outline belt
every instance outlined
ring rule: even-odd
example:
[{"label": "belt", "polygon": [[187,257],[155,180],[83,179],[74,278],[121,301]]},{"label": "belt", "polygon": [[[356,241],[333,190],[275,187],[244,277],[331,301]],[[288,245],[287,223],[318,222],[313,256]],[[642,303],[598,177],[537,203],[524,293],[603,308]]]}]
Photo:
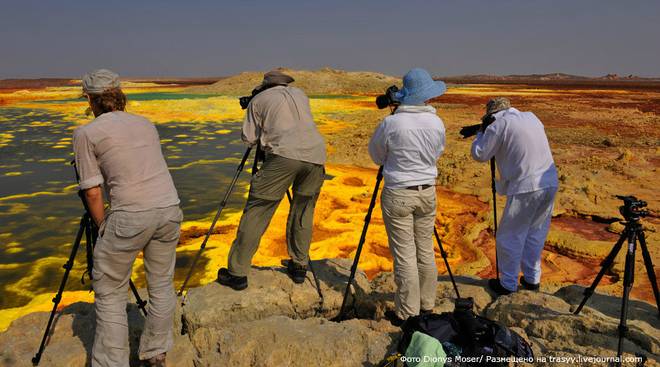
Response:
[{"label": "belt", "polygon": [[407,190],[412,190],[416,191],[421,190],[425,190],[433,186],[434,185],[418,185],[414,186],[406,187]]}]

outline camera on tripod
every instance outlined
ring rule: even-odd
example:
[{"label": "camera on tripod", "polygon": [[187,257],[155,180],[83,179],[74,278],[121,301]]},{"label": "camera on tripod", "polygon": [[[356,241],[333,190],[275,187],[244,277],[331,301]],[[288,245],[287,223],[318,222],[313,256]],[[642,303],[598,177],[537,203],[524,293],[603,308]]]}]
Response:
[{"label": "camera on tripod", "polygon": [[620,214],[624,216],[625,220],[630,221],[638,221],[640,218],[648,216],[649,212],[647,210],[643,210],[643,208],[647,207],[647,202],[642,200],[637,199],[635,196],[630,196],[616,195],[616,199],[617,198],[624,201],[624,205],[619,207]]},{"label": "camera on tripod", "polygon": [[388,87],[385,93],[376,97],[376,104],[379,109],[383,109],[390,106],[396,107],[401,103],[396,99],[396,94],[399,90],[397,86],[393,85]]},{"label": "camera on tripod", "polygon": [[[660,318],[660,291],[658,287],[657,280],[651,255],[647,247],[646,238],[643,227],[639,219],[648,215],[648,211],[643,209],[647,206],[647,202],[638,199],[634,196],[625,196],[617,195],[616,197],[625,203],[618,209],[625,219],[624,227],[617,242],[602,263],[601,269],[590,287],[584,290],[584,297],[573,314],[579,314],[589,298],[593,295],[598,284],[607,271],[613,266],[616,257],[625,244],[625,265],[623,273],[623,286],[622,303],[618,331],[618,343],[617,356],[621,358],[623,351],[623,341],[628,331],[627,322],[629,303],[629,297],[633,287],[635,272],[636,255],[637,245],[641,248],[642,255],[646,271],[653,291],[659,318]],[[621,366],[620,361],[616,365]]]}]

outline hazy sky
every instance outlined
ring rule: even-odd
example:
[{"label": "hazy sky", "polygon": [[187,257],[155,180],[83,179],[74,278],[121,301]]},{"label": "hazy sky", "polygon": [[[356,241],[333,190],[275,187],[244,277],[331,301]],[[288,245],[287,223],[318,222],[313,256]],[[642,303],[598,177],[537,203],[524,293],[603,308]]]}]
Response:
[{"label": "hazy sky", "polygon": [[475,73],[513,74],[562,72],[594,76],[609,73],[660,76],[660,1],[556,0],[485,1],[455,0],[451,1],[361,0],[339,1],[236,0],[230,1],[121,1],[58,1],[0,0],[0,77],[77,77],[89,70],[101,67],[111,68],[124,76],[222,76],[245,70],[263,70],[279,66],[311,69],[327,66],[351,70],[371,70],[400,75],[414,66],[425,67],[437,76]]}]

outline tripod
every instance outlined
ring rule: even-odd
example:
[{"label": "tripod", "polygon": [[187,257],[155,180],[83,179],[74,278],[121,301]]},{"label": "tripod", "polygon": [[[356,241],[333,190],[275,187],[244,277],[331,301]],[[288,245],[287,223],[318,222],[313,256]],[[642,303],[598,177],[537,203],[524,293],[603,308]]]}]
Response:
[{"label": "tripod", "polygon": [[[194,269],[204,250],[216,224],[219,219],[222,212],[225,207],[241,173],[242,172],[249,157],[252,147],[248,147],[245,152],[237,168],[230,184],[222,200],[213,220],[197,253],[193,261],[185,279],[178,293],[179,296],[182,296],[193,273]],[[323,310],[324,298],[320,288],[320,284],[310,260],[309,262],[309,266],[314,278],[317,290],[321,299],[320,304],[320,309]],[[263,153],[258,145],[257,147],[252,168],[252,176],[258,171],[258,164],[260,157]],[[292,199],[288,190],[287,189],[287,196],[291,204]],[[182,304],[184,304],[187,294],[182,298]]]},{"label": "tripod", "polygon": [[[641,248],[645,266],[653,291],[656,302],[656,306],[659,312],[658,317],[660,317],[660,296],[653,264],[646,244],[645,235],[642,226],[639,222],[640,216],[645,216],[647,212],[637,210],[633,207],[628,207],[628,202],[619,209],[625,217],[625,227],[611,251],[604,260],[600,271],[589,288],[585,289],[584,293],[584,297],[574,313],[575,315],[579,314],[589,298],[593,295],[595,289],[607,270],[610,269],[615,259],[625,242],[627,242],[624,273],[622,303],[621,307],[620,320],[618,328],[618,344],[617,355],[619,358],[617,365],[621,364],[620,359],[622,355],[623,341],[627,332],[627,318],[629,298],[634,282],[634,272],[637,243]],[[647,204],[638,200],[644,205]],[[625,197],[632,198],[637,201],[634,197]]]},{"label": "tripod", "polygon": [[[350,292],[351,285],[354,285],[355,276],[363,246],[366,240],[366,235],[376,201],[380,185],[383,178],[383,165],[378,170],[376,182],[364,222],[364,224],[351,269],[349,277],[345,290],[339,313],[332,321],[341,321],[345,319],[347,310],[346,311],[348,297]],[[434,234],[439,246],[441,255],[447,268],[451,281],[457,296],[457,298],[460,298],[459,292],[447,259],[447,254],[443,247],[440,237],[437,230],[434,225]]]},{"label": "tripod", "polygon": [[[238,166],[230,184],[222,200],[213,220],[197,253],[193,261],[185,279],[178,293],[178,296],[182,296],[193,273],[194,269],[204,250],[212,232],[223,210],[226,205],[231,194],[250,154],[252,147],[248,147],[245,152]],[[184,305],[187,294],[182,298],[182,303]],[[257,159],[257,157],[255,153],[255,163]]]},{"label": "tripod", "polygon": [[[65,286],[84,235],[85,238],[87,262],[87,270],[86,272],[91,279],[92,274],[93,254],[93,249],[95,246],[98,235],[98,230],[94,222],[89,213],[88,207],[83,195],[82,189],[77,194],[82,201],[85,211],[80,220],[79,228],[76,235],[71,252],[67,261],[63,266],[65,271],[56,295],[52,300],[53,307],[49,316],[48,322],[37,353],[32,359],[33,365],[38,365],[46,345],[47,338],[51,330],[52,324],[64,291]],[[142,300],[133,282],[129,278],[129,286],[136,300],[137,305],[145,316],[147,316],[146,307],[147,301]],[[84,285],[84,273],[81,281]],[[78,178],[77,170],[76,177]]]}]

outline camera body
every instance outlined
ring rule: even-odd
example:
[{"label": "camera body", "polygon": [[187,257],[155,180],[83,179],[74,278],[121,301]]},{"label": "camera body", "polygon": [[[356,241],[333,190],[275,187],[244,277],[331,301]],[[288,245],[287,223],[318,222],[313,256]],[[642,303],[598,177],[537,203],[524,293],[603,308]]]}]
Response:
[{"label": "camera body", "polygon": [[239,97],[239,103],[241,107],[241,109],[246,110],[253,96],[241,96],[243,97]]},{"label": "camera body", "polygon": [[250,96],[245,96],[239,97],[239,103],[242,109],[247,109],[251,101],[255,96],[264,91],[273,87],[279,86],[283,84],[268,84],[266,85],[262,85],[258,87],[253,89]]},{"label": "camera body", "polygon": [[624,202],[624,205],[620,206],[619,210],[624,219],[628,221],[638,221],[640,218],[648,216],[649,212],[643,209],[648,205],[646,201],[640,200],[634,196],[630,196],[616,195],[616,197]]},{"label": "camera body", "polygon": [[241,109],[246,110],[250,102],[257,94],[263,90],[263,89],[256,88],[254,89],[253,89],[250,96],[245,96],[239,97],[239,103],[241,107]]},{"label": "camera body", "polygon": [[400,90],[395,85],[391,85],[393,86],[388,87],[385,93],[376,97],[376,104],[379,109],[383,109],[390,106],[397,106],[401,103],[396,99],[396,93]]}]

